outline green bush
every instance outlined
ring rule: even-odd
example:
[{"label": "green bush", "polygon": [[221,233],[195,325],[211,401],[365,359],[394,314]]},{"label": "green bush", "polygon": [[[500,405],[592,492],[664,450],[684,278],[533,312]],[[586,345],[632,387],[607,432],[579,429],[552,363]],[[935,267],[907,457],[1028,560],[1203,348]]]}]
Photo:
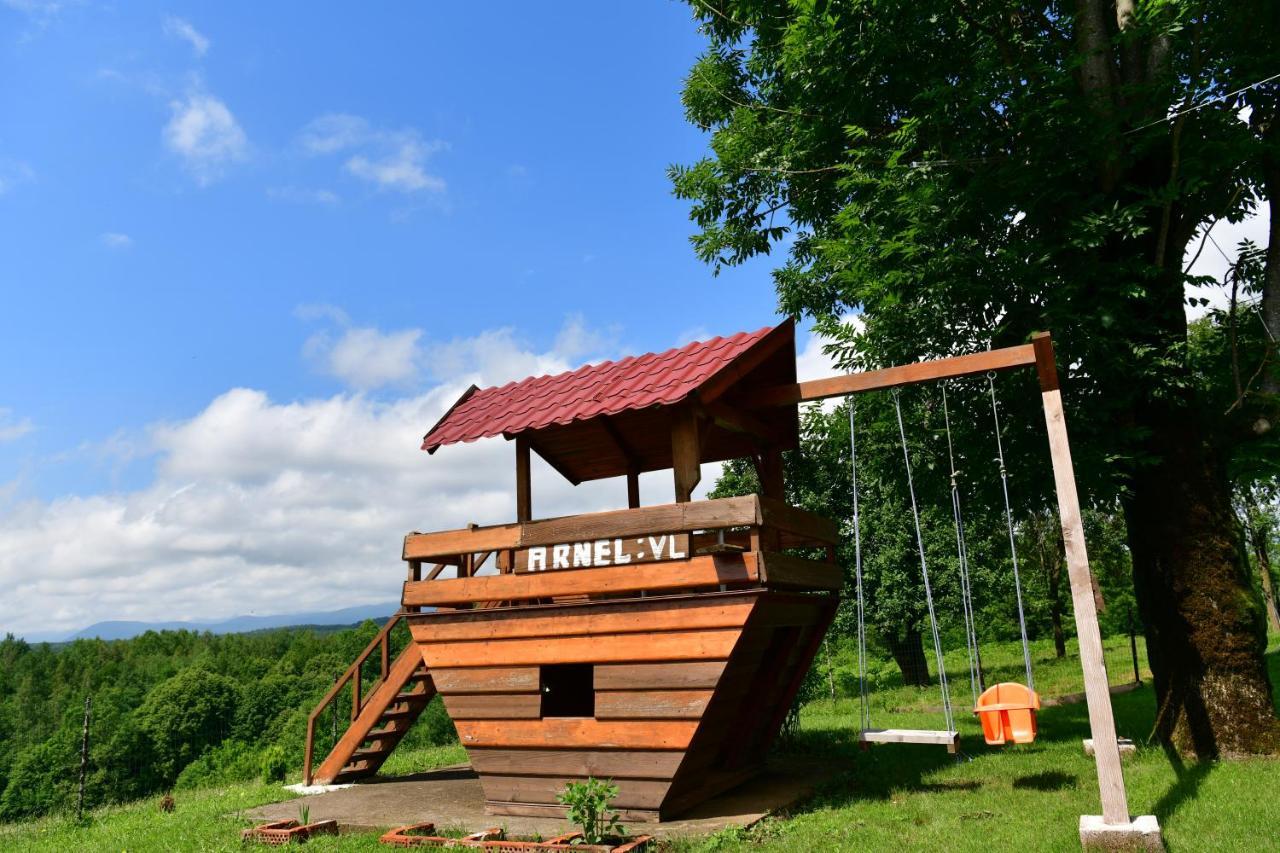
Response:
[{"label": "green bush", "polygon": [[268,783],[284,781],[289,769],[289,765],[285,751],[281,746],[273,745],[264,750],[261,756],[260,763],[261,777],[263,781]]},{"label": "green bush", "polygon": [[584,844],[601,844],[610,836],[622,836],[626,831],[619,821],[619,815],[608,811],[610,803],[619,793],[618,787],[609,780],[598,780],[591,777],[584,781],[574,781],[567,783],[563,791],[557,795],[558,801],[568,807],[568,819],[582,831]]},{"label": "green bush", "polygon": [[72,805],[76,762],[74,752],[67,744],[55,738],[26,749],[16,758],[9,775],[9,782],[0,798],[0,820],[15,820],[60,810]]},{"label": "green bush", "polygon": [[178,789],[192,789],[252,780],[258,777],[262,770],[262,762],[259,750],[241,741],[227,740],[215,747],[209,749],[185,767],[178,776],[174,786]]},{"label": "green bush", "polygon": [[240,696],[238,685],[232,679],[201,669],[186,669],[156,686],[146,697],[137,713],[138,724],[153,740],[157,773],[164,782],[173,782],[185,766],[229,735]]}]

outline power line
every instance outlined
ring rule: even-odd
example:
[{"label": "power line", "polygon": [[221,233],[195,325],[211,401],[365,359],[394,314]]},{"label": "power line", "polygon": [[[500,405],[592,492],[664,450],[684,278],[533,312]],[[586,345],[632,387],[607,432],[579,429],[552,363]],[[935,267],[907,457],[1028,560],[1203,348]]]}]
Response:
[{"label": "power line", "polygon": [[1236,90],[1207,100],[1125,132],[1123,135],[1129,135],[1162,123],[1170,121],[1186,114],[1192,113],[1212,104],[1220,102],[1278,78],[1280,78],[1280,72],[1242,87]]}]

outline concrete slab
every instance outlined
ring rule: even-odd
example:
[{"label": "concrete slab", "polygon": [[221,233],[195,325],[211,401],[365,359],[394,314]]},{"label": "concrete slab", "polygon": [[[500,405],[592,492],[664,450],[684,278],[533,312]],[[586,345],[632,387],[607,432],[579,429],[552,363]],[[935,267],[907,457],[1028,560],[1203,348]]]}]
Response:
[{"label": "concrete slab", "polygon": [[[343,789],[308,795],[304,798],[267,805],[247,812],[249,818],[260,821],[297,819],[301,804],[307,804],[311,821],[336,819],[343,830],[379,830],[429,820],[442,829],[474,831],[501,825],[512,835],[539,834],[546,837],[569,831],[569,823],[559,818],[486,815],[482,789],[477,776],[466,764],[402,777],[378,778]],[[810,794],[818,784],[834,776],[839,769],[813,760],[782,760],[772,763],[765,773],[722,795],[713,798],[675,820],[655,824],[624,822],[628,829],[667,838],[705,835],[730,827],[746,827]]]},{"label": "concrete slab", "polygon": [[1087,850],[1124,851],[1164,851],[1164,847],[1160,829],[1156,817],[1152,815],[1140,816],[1125,824],[1105,824],[1101,816],[1093,815],[1080,816],[1079,833],[1082,847]]},{"label": "concrete slab", "polygon": [[[1136,753],[1136,745],[1131,739],[1123,737],[1117,737],[1117,744],[1118,750],[1122,758]],[[1093,757],[1095,753],[1094,742],[1092,738],[1087,738],[1082,741],[1083,745],[1083,749],[1086,756]]]}]

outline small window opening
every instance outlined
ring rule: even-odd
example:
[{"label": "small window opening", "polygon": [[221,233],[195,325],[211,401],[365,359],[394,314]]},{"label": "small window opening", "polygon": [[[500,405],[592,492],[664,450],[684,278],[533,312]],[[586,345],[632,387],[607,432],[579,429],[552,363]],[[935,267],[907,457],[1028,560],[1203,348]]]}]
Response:
[{"label": "small window opening", "polygon": [[540,666],[541,717],[595,717],[594,668],[592,664],[557,664]]}]

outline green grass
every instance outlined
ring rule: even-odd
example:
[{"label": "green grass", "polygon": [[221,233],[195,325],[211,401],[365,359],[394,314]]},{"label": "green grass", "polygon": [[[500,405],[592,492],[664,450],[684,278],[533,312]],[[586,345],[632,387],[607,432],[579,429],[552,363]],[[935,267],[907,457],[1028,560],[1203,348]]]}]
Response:
[{"label": "green grass", "polygon": [[[811,799],[748,830],[682,840],[668,846],[673,853],[704,851],[885,850],[1078,850],[1077,816],[1099,812],[1094,765],[1080,750],[1089,728],[1084,704],[1047,707],[1040,714],[1039,739],[1031,746],[986,748],[971,713],[962,651],[947,662],[965,753],[959,761],[937,747],[882,745],[863,752],[855,742],[857,699],[817,700],[803,709],[802,730],[791,751],[819,758],[839,770]],[[1280,787],[1280,762],[1266,759],[1180,766],[1147,741],[1155,711],[1151,689],[1145,687],[1113,698],[1119,731],[1139,742],[1139,752],[1124,763],[1131,812],[1158,815],[1170,851],[1209,849],[1251,851],[1277,848],[1275,799]],[[157,799],[95,811],[82,827],[64,816],[0,828],[0,849],[47,851],[241,850],[238,831],[249,824],[242,812],[283,797],[279,786],[248,784],[176,794],[177,811],[160,813]],[[873,726],[941,728],[938,688],[895,687],[892,664],[876,663]],[[1075,651],[1059,662],[1049,645],[1035,645],[1036,686],[1045,697],[1082,690]],[[448,746],[394,753],[383,769],[389,775],[400,775],[466,760],[461,746]],[[991,679],[1021,680],[1021,651],[1012,643],[983,647]],[[305,849],[315,851],[381,850],[373,833],[312,840]],[[1107,641],[1108,668],[1114,684],[1133,680],[1126,638]],[[1280,686],[1280,642],[1273,641],[1268,658],[1274,684]],[[837,672],[844,671],[848,651],[833,653]]]}]

